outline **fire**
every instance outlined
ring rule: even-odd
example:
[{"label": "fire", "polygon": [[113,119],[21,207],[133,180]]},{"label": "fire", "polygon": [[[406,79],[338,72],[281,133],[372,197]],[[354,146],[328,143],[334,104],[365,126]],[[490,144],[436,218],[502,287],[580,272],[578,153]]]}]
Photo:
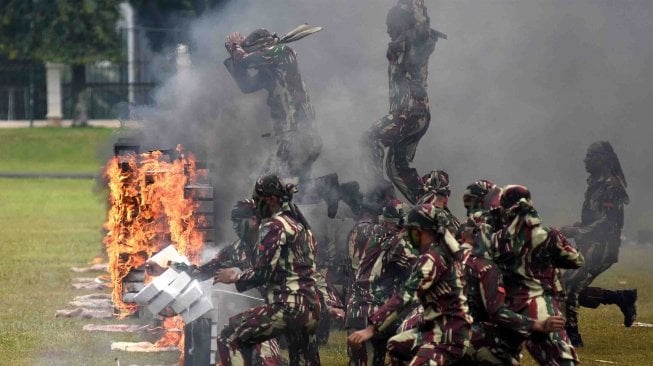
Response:
[{"label": "fire", "polygon": [[[137,312],[137,304],[123,302],[123,280],[131,270],[142,266],[154,253],[171,244],[194,264],[198,263],[204,240],[202,232],[196,230],[197,222],[192,217],[198,205],[195,201],[184,197],[184,186],[195,183],[200,176],[196,168],[196,162],[193,156],[184,154],[182,148],[178,145],[175,158],[161,151],[156,151],[140,154],[130,153],[110,159],[105,168],[105,175],[109,188],[109,208],[107,220],[104,226],[107,232],[103,241],[107,249],[109,271],[113,288],[112,297],[114,305],[119,312],[118,317],[124,317]],[[165,319],[164,327],[177,330],[168,333],[157,342],[157,346],[167,346],[178,344],[183,349],[183,328],[183,322],[179,317]]]},{"label": "fire", "polygon": [[184,325],[182,320],[180,316],[174,316],[176,317],[165,318],[163,326],[166,331],[165,333],[155,344],[156,347],[163,348],[177,345],[181,351],[184,349]]}]

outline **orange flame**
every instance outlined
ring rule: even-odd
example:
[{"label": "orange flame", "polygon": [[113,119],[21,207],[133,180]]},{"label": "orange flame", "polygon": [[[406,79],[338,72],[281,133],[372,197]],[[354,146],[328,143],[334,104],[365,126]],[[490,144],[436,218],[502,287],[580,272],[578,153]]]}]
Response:
[{"label": "orange flame", "polygon": [[[123,281],[130,271],[141,266],[154,254],[170,243],[194,264],[198,264],[204,240],[203,233],[197,230],[197,221],[192,218],[198,206],[195,201],[184,197],[184,186],[195,183],[201,175],[197,172],[195,158],[191,155],[185,156],[180,145],[177,148],[178,157],[173,159],[159,150],[147,153],[122,155],[109,160],[105,168],[105,176],[110,190],[109,199],[110,206],[105,227],[107,233],[103,241],[106,247],[109,260],[108,266],[113,287],[112,300],[121,318],[137,312],[137,305],[123,302]],[[164,326],[168,329],[182,330],[168,332],[156,344],[161,347],[177,344],[183,352],[183,322],[179,317],[165,319]]]}]

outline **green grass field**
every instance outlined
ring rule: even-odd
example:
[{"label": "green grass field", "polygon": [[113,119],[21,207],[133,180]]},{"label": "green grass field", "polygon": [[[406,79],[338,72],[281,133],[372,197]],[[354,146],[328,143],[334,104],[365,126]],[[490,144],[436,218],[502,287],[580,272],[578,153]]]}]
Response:
[{"label": "green grass field", "polygon": [[[110,351],[111,341],[144,341],[144,335],[82,332],[83,324],[124,323],[129,321],[107,320],[103,321],[54,318],[55,310],[64,308],[77,295],[95,292],[75,290],[71,287],[72,277],[90,275],[71,273],[70,267],[83,265],[101,252],[102,226],[106,209],[103,196],[91,180],[19,179],[0,179],[0,221],[2,226],[0,250],[0,282],[2,286],[0,321],[0,365],[116,365],[116,357],[123,365],[176,364],[178,355],[174,353],[156,354],[136,354]],[[103,163],[96,158],[96,146],[106,143],[112,131],[104,129],[58,129],[0,130],[0,145],[6,159],[0,163],[0,171],[97,172]],[[581,317],[585,347],[579,351],[583,365],[607,365],[597,360],[610,361],[617,365],[653,365],[653,328],[624,328],[618,308],[603,306],[596,310],[583,310]],[[595,284],[615,288],[637,287],[639,291],[639,321],[653,323],[653,247],[628,247],[623,248],[620,262],[599,278]],[[329,345],[321,349],[323,365],[345,365],[347,360],[343,332],[335,331]],[[527,357],[523,365],[535,365]]]}]

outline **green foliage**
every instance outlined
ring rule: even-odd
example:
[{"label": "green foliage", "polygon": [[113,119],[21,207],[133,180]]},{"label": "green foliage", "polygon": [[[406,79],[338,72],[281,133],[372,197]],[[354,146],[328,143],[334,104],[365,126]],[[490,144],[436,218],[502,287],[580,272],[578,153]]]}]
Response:
[{"label": "green foliage", "polygon": [[120,0],[89,0],[73,1],[59,0],[55,1],[33,0],[7,0],[0,2],[0,53],[6,55],[10,58],[32,59],[73,64],[82,64],[105,60],[118,60],[121,56],[121,47],[120,36],[115,26],[120,17],[119,5]]}]

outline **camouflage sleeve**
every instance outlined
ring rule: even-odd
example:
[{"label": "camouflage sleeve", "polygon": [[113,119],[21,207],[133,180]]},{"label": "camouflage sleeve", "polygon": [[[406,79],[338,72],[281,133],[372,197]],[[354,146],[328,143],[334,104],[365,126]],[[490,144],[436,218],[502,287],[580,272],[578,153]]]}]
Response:
[{"label": "camouflage sleeve", "polygon": [[616,223],[620,230],[623,225],[623,206],[629,203],[629,198],[621,182],[615,177],[610,177],[606,183],[607,186],[602,196],[596,206],[600,215],[598,219],[586,225],[578,227],[573,238],[580,242],[588,241],[592,238],[602,238],[608,232],[615,228],[611,227]]},{"label": "camouflage sleeve", "polygon": [[282,224],[275,220],[270,220],[261,226],[259,243],[256,245],[252,261],[252,267],[242,272],[235,284],[238,291],[242,292],[258,286],[264,286],[268,284],[280,258],[281,248],[282,244],[286,242],[286,235]]},{"label": "camouflage sleeve", "polygon": [[506,294],[500,272],[495,265],[488,263],[480,270],[480,290],[483,303],[492,322],[502,327],[510,329],[526,337],[530,335],[534,320],[510,310],[505,304]]},{"label": "camouflage sleeve", "polygon": [[230,57],[224,61],[224,65],[242,92],[246,94],[255,92],[264,88],[265,84],[262,76],[258,73],[253,74],[255,75],[250,75],[244,67],[240,66],[235,62],[234,57]]},{"label": "camouflage sleeve", "polygon": [[227,268],[237,267],[241,264],[238,255],[237,244],[238,246],[239,241],[237,241],[223,248],[208,262],[198,267],[198,270],[202,279],[207,279],[214,276],[216,271],[220,269]]},{"label": "camouflage sleeve", "polygon": [[582,267],[584,264],[584,257],[576,247],[572,245],[558,229],[552,228],[548,228],[547,249],[552,254],[552,263],[556,268],[573,269]]},{"label": "camouflage sleeve", "polygon": [[417,259],[417,256],[410,245],[404,240],[397,240],[393,246],[389,248],[388,252],[383,258],[383,266],[386,267],[392,263],[401,270],[401,272],[407,273],[411,270]]},{"label": "camouflage sleeve", "polygon": [[279,44],[274,46],[266,48],[262,50],[244,54],[239,57],[234,57],[234,61],[239,67],[246,68],[255,68],[267,65],[277,65],[291,62],[295,58],[294,51],[290,48],[283,44]]},{"label": "camouflage sleeve", "polygon": [[325,277],[321,273],[316,271],[314,275],[316,286],[319,292],[319,295],[327,306],[331,308],[337,308],[344,309],[344,306],[337,293],[333,286],[329,284]]},{"label": "camouflage sleeve", "polygon": [[400,293],[394,295],[370,317],[370,323],[373,324],[378,331],[382,331],[398,319],[399,314],[409,306],[415,299],[415,294],[428,290],[434,282],[438,280],[441,274],[442,258],[431,251],[420,256],[411,275],[405,283]]}]

